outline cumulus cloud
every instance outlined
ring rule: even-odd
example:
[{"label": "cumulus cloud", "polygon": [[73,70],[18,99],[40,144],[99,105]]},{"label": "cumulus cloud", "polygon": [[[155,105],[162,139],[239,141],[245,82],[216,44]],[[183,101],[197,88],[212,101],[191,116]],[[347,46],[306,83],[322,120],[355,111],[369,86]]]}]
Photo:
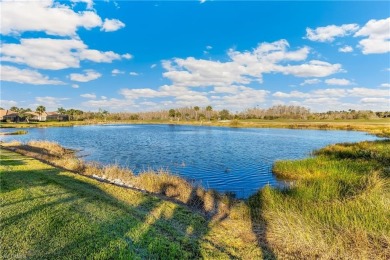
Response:
[{"label": "cumulus cloud", "polygon": [[47,76],[43,75],[37,71],[28,69],[21,69],[16,67],[3,65],[0,65],[1,75],[1,81],[6,81],[19,83],[23,84],[42,85],[59,85],[66,84],[63,82],[58,80],[52,79],[51,79]]},{"label": "cumulus cloud", "polygon": [[336,85],[345,86],[353,84],[349,80],[342,78],[332,78],[330,79],[326,79],[325,82],[328,85]]},{"label": "cumulus cloud", "polygon": [[359,41],[359,45],[362,49],[363,54],[374,54],[385,53],[390,52],[390,17],[386,19],[377,20],[373,19],[369,21],[358,31],[353,35],[356,37],[368,37]]},{"label": "cumulus cloud", "polygon": [[36,104],[32,104],[32,106],[37,106],[41,105],[45,106],[47,111],[56,109],[62,105],[61,102],[65,100],[68,100],[68,98],[60,98],[48,96],[44,96],[46,97],[36,97],[35,99],[37,103]]},{"label": "cumulus cloud", "polygon": [[297,77],[324,77],[340,72],[342,72],[342,68],[341,64],[332,64],[327,62],[316,60],[312,60],[308,62],[309,63],[298,65],[294,65],[280,66],[276,67],[275,71],[281,72],[284,74],[288,74],[293,75]]},{"label": "cumulus cloud", "polygon": [[88,82],[99,78],[101,77],[101,74],[93,70],[84,70],[85,74],[75,73],[71,73],[69,76],[72,81],[84,82]]},{"label": "cumulus cloud", "polygon": [[383,83],[379,86],[385,88],[390,88],[390,83]]},{"label": "cumulus cloud", "polygon": [[92,99],[96,99],[96,95],[93,93],[87,93],[79,95],[84,98]]},{"label": "cumulus cloud", "polygon": [[100,17],[94,11],[89,11],[75,12],[68,6],[64,4],[59,4],[51,0],[44,0],[42,1],[4,1],[0,2],[0,6],[2,18],[1,17],[2,24],[0,28],[1,34],[5,35],[14,34],[19,34],[28,31],[41,31],[50,35],[67,36],[75,36],[78,28],[83,27],[89,29],[96,27],[101,26],[102,22]]},{"label": "cumulus cloud", "polygon": [[355,32],[360,28],[357,24],[344,24],[340,26],[332,25],[331,25],[323,27],[319,27],[315,29],[307,28],[306,29],[306,38],[312,41],[325,42],[332,42],[334,41],[336,37],[343,37],[351,34]]},{"label": "cumulus cloud", "polygon": [[102,26],[101,30],[107,32],[111,32],[116,31],[120,29],[125,27],[125,24],[119,20],[117,19],[108,19],[106,18]]},{"label": "cumulus cloud", "polygon": [[[190,57],[184,59],[176,58],[162,62],[163,67],[166,71],[162,75],[171,80],[174,85],[192,87],[219,86],[223,86],[237,84],[248,84],[253,81],[262,82],[263,74],[276,72],[301,77],[325,77],[338,72],[342,71],[341,64],[332,64],[327,62],[315,60],[311,60],[305,63],[295,64],[294,63],[306,60],[310,51],[308,47],[303,47],[294,51],[288,51],[289,45],[285,39],[270,43],[262,43],[256,48],[251,51],[241,51],[229,50],[228,53],[229,61],[224,62],[211,60],[197,59]],[[293,62],[293,64],[284,65],[288,62]]]},{"label": "cumulus cloud", "polygon": [[41,69],[59,70],[69,68],[76,68],[80,67],[80,61],[84,60],[88,60],[99,63],[105,62],[110,63],[114,60],[120,60],[121,56],[111,51],[104,52],[96,50],[92,50],[80,40],[76,39],[61,39],[39,38],[32,38],[30,39],[21,39],[19,44],[3,44],[1,56],[2,60],[15,63],[25,64],[31,67]]},{"label": "cumulus cloud", "polygon": [[129,75],[133,76],[137,76],[140,75],[136,72],[130,72]]},{"label": "cumulus cloud", "polygon": [[346,53],[353,52],[353,48],[350,46],[347,45],[339,48],[338,47],[338,51],[341,52]]},{"label": "cumulus cloud", "polygon": [[315,79],[309,79],[303,80],[305,81],[300,84],[301,86],[308,85],[313,85],[321,83],[321,80],[319,79],[313,78]]},{"label": "cumulus cloud", "polygon": [[76,89],[80,87],[79,86],[78,84],[72,84],[71,87]]}]

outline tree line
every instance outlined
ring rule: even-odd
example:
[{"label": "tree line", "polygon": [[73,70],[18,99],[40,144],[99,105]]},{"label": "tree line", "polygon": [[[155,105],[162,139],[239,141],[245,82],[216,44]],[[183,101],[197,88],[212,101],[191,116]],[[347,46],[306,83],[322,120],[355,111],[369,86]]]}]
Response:
[{"label": "tree line", "polygon": [[[101,109],[97,112],[84,111],[77,109],[66,109],[62,107],[58,108],[56,112],[60,115],[67,115],[69,120],[108,120],[112,121],[131,120],[140,120],[147,121],[160,120],[183,121],[188,121],[192,120],[199,121],[243,119],[260,119],[267,120],[284,119],[307,120],[338,120],[361,119],[390,118],[390,111],[376,112],[369,110],[354,110],[350,109],[346,111],[332,111],[317,113],[310,112],[310,109],[300,106],[294,106],[279,105],[268,108],[252,108],[239,112],[232,112],[226,109],[218,110],[214,110],[212,106],[200,107],[198,106],[146,112],[114,112],[110,113],[106,110]],[[25,109],[14,106],[9,109],[17,113],[20,117],[28,119],[32,115],[26,112],[35,112],[40,115],[46,111],[45,107],[40,105],[33,111],[29,108]]]}]

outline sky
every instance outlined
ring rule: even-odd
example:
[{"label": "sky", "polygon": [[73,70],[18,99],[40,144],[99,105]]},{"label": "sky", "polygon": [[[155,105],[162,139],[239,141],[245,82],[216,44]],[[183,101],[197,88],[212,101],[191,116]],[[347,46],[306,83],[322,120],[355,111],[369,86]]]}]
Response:
[{"label": "sky", "polygon": [[297,105],[306,107],[316,112],[353,109],[383,111],[390,110],[390,1],[334,1],[187,1],[104,1],[82,0],[60,1],[49,0],[37,1],[0,1],[1,19],[1,107],[6,109],[15,106],[34,109],[39,105],[44,105],[49,112],[61,107],[93,111],[104,109],[110,112],[127,112],[148,111],[193,106],[204,107],[210,105],[216,110],[227,109],[234,112],[250,108],[265,108],[275,105]]}]

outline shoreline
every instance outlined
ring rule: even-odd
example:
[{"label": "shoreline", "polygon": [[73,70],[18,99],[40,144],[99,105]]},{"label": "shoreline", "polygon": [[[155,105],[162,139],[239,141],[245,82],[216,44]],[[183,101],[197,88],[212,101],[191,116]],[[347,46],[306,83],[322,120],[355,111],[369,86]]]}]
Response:
[{"label": "shoreline", "polygon": [[262,120],[251,121],[245,120],[238,120],[210,122],[208,121],[203,122],[195,121],[124,121],[77,121],[55,122],[48,122],[32,123],[28,124],[24,123],[12,123],[0,124],[0,128],[35,128],[58,127],[68,127],[88,125],[105,125],[109,124],[116,125],[145,125],[149,124],[164,125],[177,125],[200,126],[226,127],[229,128],[268,128],[312,130],[334,130],[357,131],[365,132],[380,137],[385,137],[390,138],[390,120],[380,119],[382,120],[372,120],[360,121],[362,120],[340,121],[336,120],[330,121],[326,120],[322,121],[306,121],[282,120],[278,121]]}]

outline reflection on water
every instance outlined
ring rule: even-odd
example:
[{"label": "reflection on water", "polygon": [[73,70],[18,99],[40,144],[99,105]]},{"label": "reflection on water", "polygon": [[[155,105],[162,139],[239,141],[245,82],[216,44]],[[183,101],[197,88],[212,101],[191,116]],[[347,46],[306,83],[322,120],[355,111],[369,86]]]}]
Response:
[{"label": "reflection on water", "polygon": [[[221,191],[231,191],[236,193],[238,197],[246,197],[264,185],[280,185],[271,172],[272,164],[275,160],[303,158],[310,155],[311,151],[333,143],[344,142],[352,142],[377,139],[376,137],[360,132],[348,131],[301,130],[283,129],[245,129],[167,125],[100,125],[98,126],[88,126],[28,129],[28,134],[21,136],[1,136],[0,140],[46,140],[55,141],[66,147],[81,150],[80,155],[84,155],[85,160],[97,161],[106,164],[116,163],[131,168],[134,172],[138,172],[149,169],[165,169],[200,183],[207,188],[211,188]],[[7,129],[1,131],[16,131]]]}]

